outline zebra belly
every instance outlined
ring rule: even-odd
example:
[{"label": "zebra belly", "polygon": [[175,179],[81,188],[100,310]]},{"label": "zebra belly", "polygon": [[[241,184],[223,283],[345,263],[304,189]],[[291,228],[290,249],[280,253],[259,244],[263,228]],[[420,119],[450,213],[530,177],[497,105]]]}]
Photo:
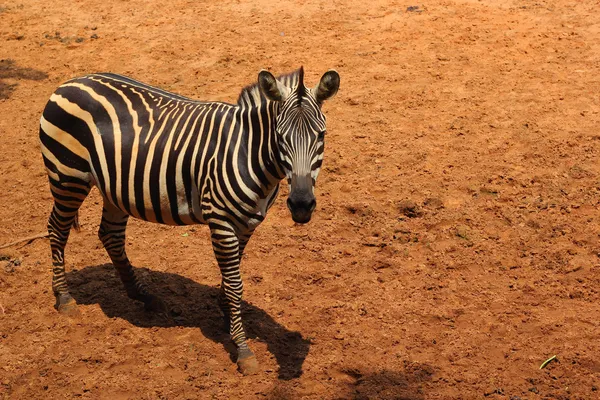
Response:
[{"label": "zebra belly", "polygon": [[[159,189],[158,193],[153,193],[152,188],[160,184],[151,181],[147,184],[137,185],[137,187],[142,186],[142,190],[136,190],[135,180],[132,184],[123,176],[121,180],[130,190],[123,188],[113,191],[110,184],[103,188],[96,184],[102,195],[105,205],[119,210],[135,218],[147,221],[169,225],[184,225],[207,224],[200,203],[200,196],[195,185],[191,185],[186,191],[186,186],[176,186],[176,191],[163,191]],[[94,184],[98,181],[96,177]],[[190,194],[189,198],[186,193]]]}]

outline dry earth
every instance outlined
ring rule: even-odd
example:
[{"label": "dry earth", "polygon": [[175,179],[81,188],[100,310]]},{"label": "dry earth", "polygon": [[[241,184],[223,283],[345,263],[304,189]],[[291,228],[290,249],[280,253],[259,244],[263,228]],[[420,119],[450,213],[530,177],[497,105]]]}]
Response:
[{"label": "dry earth", "polygon": [[[121,73],[191,97],[234,102],[241,87],[253,82],[262,67],[281,74],[303,65],[312,84],[329,68],[336,68],[343,79],[339,95],[325,106],[329,127],[324,168],[318,182],[318,209],[310,225],[294,226],[281,198],[249,245],[243,268],[245,280],[245,321],[263,371],[255,376],[240,376],[228,353],[232,350],[216,307],[218,269],[212,255],[206,226],[180,228],[130,221],[128,254],[151,286],[174,309],[172,322],[157,318],[126,297],[96,236],[102,202],[95,191],[82,208],[83,231],[73,234],[67,249],[68,276],[83,316],[78,320],[64,319],[53,310],[48,242],[41,240],[3,250],[0,265],[0,397],[14,399],[83,398],[130,399],[301,399],[591,399],[600,397],[600,232],[598,208],[600,197],[600,5],[595,1],[551,0],[432,0],[426,3],[391,1],[192,1],[1,1],[0,7],[0,244],[43,231],[52,203],[37,139],[38,119],[48,97],[63,80],[102,70]],[[540,364],[555,353],[558,359],[540,371]]]}]

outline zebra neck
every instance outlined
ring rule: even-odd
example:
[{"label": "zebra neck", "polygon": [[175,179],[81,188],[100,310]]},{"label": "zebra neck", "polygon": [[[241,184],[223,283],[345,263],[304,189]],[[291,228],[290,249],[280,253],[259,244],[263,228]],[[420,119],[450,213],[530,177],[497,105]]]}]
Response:
[{"label": "zebra neck", "polygon": [[279,111],[279,103],[268,101],[263,101],[261,103],[247,107],[240,107],[240,119],[243,129],[243,134],[246,138],[249,158],[257,161],[257,163],[253,163],[254,172],[258,175],[262,175],[265,179],[261,179],[265,192],[268,193],[286,176],[282,166],[278,141],[278,135],[276,131],[276,118]]}]

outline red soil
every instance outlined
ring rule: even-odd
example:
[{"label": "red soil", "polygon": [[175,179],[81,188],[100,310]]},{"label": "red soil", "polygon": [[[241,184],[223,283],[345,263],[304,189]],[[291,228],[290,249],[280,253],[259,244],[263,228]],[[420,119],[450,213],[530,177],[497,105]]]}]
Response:
[{"label": "red soil", "polygon": [[[343,78],[339,94],[324,107],[329,120],[325,162],[318,184],[318,207],[310,225],[294,226],[281,198],[249,244],[242,268],[245,279],[245,322],[262,370],[257,376],[241,377],[229,356],[230,347],[215,300],[219,276],[205,227],[176,228],[131,220],[127,252],[152,288],[174,309],[173,321],[160,320],[126,297],[96,236],[101,207],[96,190],[81,208],[82,232],[73,234],[66,251],[70,283],[83,315],[78,321],[64,318],[53,309],[49,247],[44,239],[0,251],[12,261],[0,261],[0,397],[15,399],[80,398],[367,399],[538,399],[593,399],[600,393],[600,231],[598,209],[600,194],[600,7],[594,2],[558,0],[433,0],[426,4],[375,0],[270,2],[208,1],[29,1],[3,3],[0,13],[0,244],[43,231],[52,204],[37,140],[39,114],[52,91],[64,80],[93,71],[119,72],[193,98],[234,102],[241,87],[253,82],[262,67],[280,74],[304,65],[309,83],[315,84],[324,71],[335,67]],[[555,353],[558,358],[540,371],[540,364]]]}]

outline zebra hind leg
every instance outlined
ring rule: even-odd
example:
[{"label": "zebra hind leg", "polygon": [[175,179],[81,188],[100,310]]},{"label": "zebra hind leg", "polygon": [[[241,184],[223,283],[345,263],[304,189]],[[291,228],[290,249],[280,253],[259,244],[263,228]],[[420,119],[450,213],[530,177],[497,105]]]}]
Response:
[{"label": "zebra hind leg", "polygon": [[89,193],[91,188],[89,183],[72,178],[66,179],[68,177],[56,175],[60,180],[56,180],[50,177],[50,186],[54,199],[54,206],[48,221],[48,230],[51,248],[53,269],[52,288],[56,299],[55,308],[62,314],[69,316],[75,316],[79,315],[76,302],[69,292],[66,278],[64,256],[64,250],[69,237],[70,231],[77,219],[78,211],[81,205]]},{"label": "zebra hind leg", "polygon": [[99,230],[98,235],[123,283],[128,296],[132,299],[143,302],[147,311],[156,312],[160,314],[167,314],[168,309],[163,301],[158,297],[150,293],[145,284],[136,277],[134,270],[126,254],[125,249],[126,228],[129,216],[124,212],[110,208],[110,211],[105,204],[103,210],[102,219]]}]

